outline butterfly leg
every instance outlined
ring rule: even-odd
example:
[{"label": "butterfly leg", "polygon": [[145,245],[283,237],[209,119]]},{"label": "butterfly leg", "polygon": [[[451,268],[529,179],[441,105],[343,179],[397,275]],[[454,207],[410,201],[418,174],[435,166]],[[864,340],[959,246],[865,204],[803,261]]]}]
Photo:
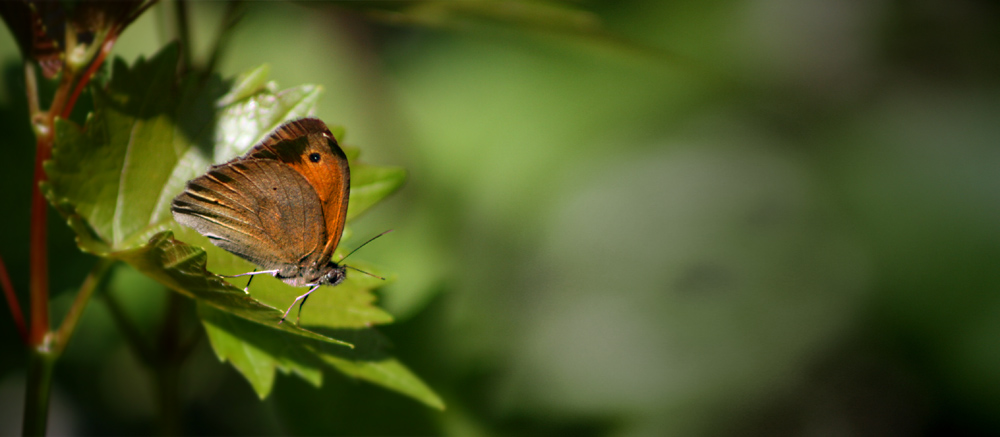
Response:
[{"label": "butterfly leg", "polygon": [[302,306],[303,308],[304,304],[308,298],[310,293],[314,290],[319,287],[319,285],[315,285],[311,290],[304,295],[300,303],[299,304],[299,309],[297,315],[296,322],[296,324],[298,327],[301,314]]},{"label": "butterfly leg", "polygon": [[245,276],[249,276],[263,274],[270,274],[272,275],[277,273],[281,270],[274,269],[276,270],[272,270],[256,271],[241,274],[231,275],[218,275],[226,278],[232,278]]},{"label": "butterfly leg", "polygon": [[256,269],[252,272],[234,275],[218,275],[226,278],[232,278],[246,276],[251,276],[247,283],[243,291],[247,294],[249,294],[248,290],[254,276],[260,274],[271,274],[273,275],[279,272],[279,270],[273,270],[257,271]]},{"label": "butterfly leg", "polygon": [[[244,291],[244,293],[249,295],[249,287],[252,281],[256,275],[250,275],[250,276],[246,285],[243,291]],[[253,272],[257,272],[255,268]]]},{"label": "butterfly leg", "polygon": [[[280,325],[285,319],[297,302],[301,300],[303,305],[306,298],[314,291],[319,288],[320,285],[315,285],[306,292],[306,293],[302,295],[297,297],[288,308],[284,314],[279,322]],[[300,306],[299,317],[301,313],[301,304]],[[298,316],[296,322],[298,325]]]}]

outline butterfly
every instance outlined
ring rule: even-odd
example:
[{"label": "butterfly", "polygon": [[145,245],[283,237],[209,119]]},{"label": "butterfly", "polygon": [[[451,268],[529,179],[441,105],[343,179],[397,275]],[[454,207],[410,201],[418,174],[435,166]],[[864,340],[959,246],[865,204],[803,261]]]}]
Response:
[{"label": "butterfly", "polygon": [[294,287],[310,287],[306,293],[297,297],[288,308],[279,323],[283,321],[298,301],[299,313],[309,295],[322,285],[336,286],[346,279],[346,266],[331,259],[340,241],[345,224],[350,188],[350,170],[346,156],[325,124],[317,118],[302,118],[281,125],[244,155],[223,164],[213,166],[203,175],[188,182],[184,191],[172,201],[171,212],[178,223],[195,229],[216,245],[259,266],[262,270],[235,276],[269,274]]}]

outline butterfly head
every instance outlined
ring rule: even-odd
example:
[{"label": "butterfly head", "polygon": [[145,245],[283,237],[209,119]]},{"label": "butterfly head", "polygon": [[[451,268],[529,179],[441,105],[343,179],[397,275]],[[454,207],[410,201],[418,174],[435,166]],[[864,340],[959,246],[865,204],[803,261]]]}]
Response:
[{"label": "butterfly head", "polygon": [[335,286],[343,282],[346,277],[346,268],[344,265],[340,265],[332,261],[331,260],[327,266],[328,271],[318,282],[325,285]]}]

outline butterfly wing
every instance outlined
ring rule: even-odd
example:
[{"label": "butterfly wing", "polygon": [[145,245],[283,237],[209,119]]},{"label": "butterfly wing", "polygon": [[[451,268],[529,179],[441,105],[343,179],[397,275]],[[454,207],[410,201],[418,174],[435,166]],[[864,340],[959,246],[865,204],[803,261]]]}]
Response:
[{"label": "butterfly wing", "polygon": [[189,182],[185,190],[173,200],[171,209],[174,217],[179,223],[193,228],[210,239],[214,244],[268,270],[279,269],[285,277],[295,275],[303,260],[320,252],[326,242],[326,230],[322,219],[322,206],[314,189],[302,175],[284,163],[274,160],[241,158],[212,168],[204,175]]},{"label": "butterfly wing", "polygon": [[322,206],[326,239],[317,259],[319,263],[325,264],[339,243],[345,223],[348,204],[350,181],[350,172],[346,156],[327,127],[321,120],[313,118],[305,118],[286,123],[277,129],[247,153],[244,159],[274,159],[285,163],[301,175],[313,188]]}]

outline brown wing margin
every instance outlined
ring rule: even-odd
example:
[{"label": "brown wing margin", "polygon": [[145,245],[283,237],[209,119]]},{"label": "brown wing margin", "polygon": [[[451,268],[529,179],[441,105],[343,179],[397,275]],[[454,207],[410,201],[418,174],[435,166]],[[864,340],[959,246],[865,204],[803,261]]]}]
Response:
[{"label": "brown wing margin", "polygon": [[280,126],[255,146],[247,153],[246,158],[253,156],[262,151],[259,149],[268,149],[273,153],[277,144],[286,141],[292,141],[316,134],[320,135],[325,134],[332,138],[334,137],[323,121],[316,118],[304,118],[288,122]]}]

